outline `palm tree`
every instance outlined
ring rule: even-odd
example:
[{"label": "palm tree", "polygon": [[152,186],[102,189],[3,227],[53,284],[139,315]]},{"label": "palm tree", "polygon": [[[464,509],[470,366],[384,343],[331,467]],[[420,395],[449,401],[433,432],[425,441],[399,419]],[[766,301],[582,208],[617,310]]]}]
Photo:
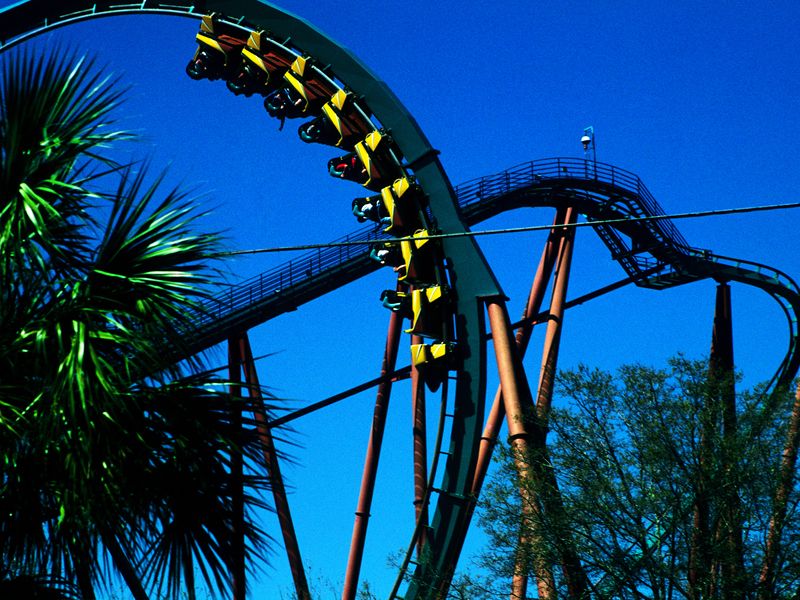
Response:
[{"label": "palm tree", "polygon": [[[251,423],[241,415],[254,408],[226,393],[226,387],[194,359],[164,361],[164,356],[180,356],[182,342],[215,276],[210,261],[219,248],[219,236],[197,233],[195,201],[177,188],[163,193],[163,177],[149,178],[144,169],[111,161],[107,148],[132,136],[113,128],[112,112],[122,99],[117,82],[101,78],[91,61],[58,51],[43,59],[21,51],[3,63],[0,85],[0,448],[0,585],[48,590],[39,597],[94,598],[96,588],[120,576],[137,599],[153,591],[160,597],[194,596],[196,571],[210,590],[228,590],[236,487],[230,476],[230,460],[240,452],[252,466],[260,449]],[[247,514],[259,506],[266,481],[249,470],[245,482]],[[248,555],[262,556],[269,538],[249,518],[246,528]]]}]

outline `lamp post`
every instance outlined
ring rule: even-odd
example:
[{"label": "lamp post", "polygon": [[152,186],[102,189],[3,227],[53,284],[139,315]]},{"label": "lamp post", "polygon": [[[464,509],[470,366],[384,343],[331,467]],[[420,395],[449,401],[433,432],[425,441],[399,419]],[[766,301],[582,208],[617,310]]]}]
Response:
[{"label": "lamp post", "polygon": [[586,170],[588,175],[588,167],[589,155],[590,149],[592,154],[593,174],[595,178],[597,177],[596,164],[596,140],[593,126],[585,127],[584,129],[583,135],[580,140],[583,146],[585,163],[587,166]]}]

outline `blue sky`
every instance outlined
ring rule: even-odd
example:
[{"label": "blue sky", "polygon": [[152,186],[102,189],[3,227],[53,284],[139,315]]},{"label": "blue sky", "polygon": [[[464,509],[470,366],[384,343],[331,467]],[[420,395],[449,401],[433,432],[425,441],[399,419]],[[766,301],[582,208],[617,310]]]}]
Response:
[{"label": "blue sky", "polygon": [[[532,2],[386,2],[351,0],[345,3],[289,2],[277,4],[301,16],[350,49],[393,88],[437,149],[453,184],[534,159],[559,156],[582,157],[579,139],[585,126],[595,127],[598,160],[636,172],[668,213],[797,201],[800,79],[796,35],[800,6],[795,2],[750,3]],[[232,249],[325,242],[358,228],[348,208],[360,187],[330,179],[324,166],[335,150],[301,144],[290,121],[281,133],[256,99],[235,98],[220,82],[193,82],[182,72],[194,49],[196,22],[180,18],[140,16],[100,20],[73,26],[28,44],[37,48],[62,43],[91,53],[132,88],[120,114],[121,126],[139,131],[145,139],[135,150],[158,167],[169,164],[172,178],[204,191],[203,206],[216,207],[208,228],[226,230]],[[393,286],[391,273],[379,272],[250,332],[255,354],[275,353],[258,364],[261,381],[299,406],[317,400],[378,375],[388,315],[377,300],[381,290]],[[368,392],[297,423],[293,453],[298,463],[286,469],[301,548],[314,573],[341,585],[374,396]],[[658,365],[679,351],[696,358],[709,351],[715,284],[703,282],[664,292],[628,288],[567,312],[560,365],[567,368],[583,362],[605,368],[635,361]],[[393,400],[362,575],[384,596],[393,579],[385,558],[406,544],[413,518],[409,402],[400,385]],[[800,212],[783,211],[676,222],[691,245],[771,265],[800,280],[797,234]],[[771,377],[788,343],[785,320],[777,304],[764,293],[733,286],[735,357],[750,384]],[[545,236],[540,233],[486,238],[479,241],[508,296],[512,319],[521,312]],[[594,233],[579,231],[569,293],[571,298],[624,276]],[[291,580],[280,551],[254,588],[270,599]],[[530,209],[494,219],[479,228],[547,224],[552,212]],[[230,263],[231,279],[253,275],[291,256],[261,255]],[[527,370],[536,377],[542,344],[531,344]],[[478,533],[470,536],[463,567],[482,542]],[[265,525],[277,534],[277,526],[268,515]]]}]

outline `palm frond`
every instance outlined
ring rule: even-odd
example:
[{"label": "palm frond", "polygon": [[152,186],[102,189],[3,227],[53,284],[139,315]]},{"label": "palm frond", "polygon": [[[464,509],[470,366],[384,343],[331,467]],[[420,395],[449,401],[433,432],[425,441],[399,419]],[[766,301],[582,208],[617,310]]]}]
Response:
[{"label": "palm frond", "polygon": [[[125,303],[133,314],[153,314],[180,318],[182,312],[188,307],[194,308],[198,299],[203,296],[211,283],[209,257],[218,249],[219,235],[211,233],[198,233],[194,225],[205,214],[197,211],[197,200],[176,189],[169,190],[159,201],[157,195],[165,177],[163,173],[149,186],[145,187],[146,168],[134,173],[132,169],[127,169],[121,174],[119,188],[112,199],[112,212],[96,254],[92,284],[100,289],[101,281],[110,287],[103,288],[111,302],[123,301],[118,295],[121,283],[127,290]],[[130,298],[135,299],[135,304],[131,306]]]},{"label": "palm frond", "polygon": [[84,226],[92,219],[87,211],[89,195],[77,176],[76,168],[88,160],[110,163],[99,152],[101,148],[131,136],[125,132],[110,130],[112,110],[118,105],[124,92],[102,77],[93,66],[93,61],[57,49],[45,59],[24,51],[16,52],[4,61],[0,79],[0,252],[2,259],[41,269],[55,257],[68,266],[87,255],[92,243]]}]

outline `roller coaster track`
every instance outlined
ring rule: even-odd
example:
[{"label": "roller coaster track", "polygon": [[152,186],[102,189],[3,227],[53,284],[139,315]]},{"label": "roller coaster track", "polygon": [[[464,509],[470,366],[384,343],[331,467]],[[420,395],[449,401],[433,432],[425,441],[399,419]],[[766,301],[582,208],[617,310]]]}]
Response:
[{"label": "roller coaster track", "polygon": [[[423,229],[431,227],[426,221],[434,218],[438,229],[449,234],[466,231],[458,213],[454,193],[435,151],[407,110],[387,86],[349,52],[304,21],[269,4],[254,0],[224,0],[122,3],[65,0],[56,4],[43,0],[27,0],[0,12],[0,50],[7,49],[36,35],[83,20],[129,14],[165,14],[208,19],[200,27],[219,28],[231,39],[247,40],[253,31],[263,35],[265,43],[295,64],[308,62],[310,76],[329,90],[330,105],[338,93],[351,95],[357,114],[364,116],[370,132],[361,142],[360,162],[371,172],[369,144],[374,141],[375,164],[382,161],[387,168],[381,173],[390,183],[396,179],[411,178],[424,195],[425,212],[419,212]],[[443,322],[437,353],[427,344],[420,346],[425,361],[453,354],[450,348],[459,345],[453,384],[443,387],[451,398],[451,407],[450,452],[446,459],[427,544],[432,559],[417,567],[404,597],[419,598],[445,593],[460,548],[461,526],[470,510],[463,498],[469,497],[483,422],[486,358],[486,344],[483,338],[485,303],[494,302],[505,315],[504,295],[474,240],[464,237],[443,240],[432,245],[433,262],[427,267],[426,283],[440,285],[451,279],[458,281],[458,289],[448,305],[450,326]],[[349,567],[345,579],[345,597],[355,597],[359,566]],[[499,322],[498,334],[513,344],[513,334]]]},{"label": "roller coaster track", "polygon": [[[627,274],[640,286],[662,289],[705,278],[739,282],[765,290],[779,302],[789,321],[790,345],[772,384],[786,384],[800,365],[797,318],[800,307],[800,293],[791,278],[766,266],[719,257],[690,247],[669,221],[635,221],[609,226],[604,220],[659,215],[664,213],[636,175],[607,165],[572,159],[534,161],[488,177],[472,180],[453,190],[433,148],[393,92],[346,49],[333,42],[308,23],[269,4],[255,0],[150,1],[130,2],[71,0],[25,0],[0,12],[0,52],[39,34],[86,19],[131,14],[166,14],[198,19],[214,11],[222,29],[245,38],[256,30],[296,59],[312,58],[311,76],[341,92],[351,93],[374,133],[389,137],[396,162],[391,165],[395,177],[411,176],[423,191],[431,226],[446,234],[466,232],[466,227],[505,211],[524,206],[573,206],[585,215]],[[484,413],[486,349],[484,331],[484,302],[502,302],[503,294],[475,241],[467,236],[439,240],[446,263],[436,264],[437,278],[455,281],[453,313],[453,339],[459,351],[450,411],[450,445],[437,493],[436,511],[429,528],[428,547],[432,561],[416,566],[404,596],[407,600],[443,596],[469,520],[469,501]],[[363,246],[341,246],[319,249],[219,293],[204,307],[188,345],[194,353],[309,301],[377,269]],[[339,241],[379,241],[385,238],[375,228],[366,228]]]},{"label": "roller coaster track", "polygon": [[[455,188],[464,221],[471,226],[504,212],[526,207],[574,205],[591,221],[663,216],[664,211],[637,175],[610,165],[569,158],[553,158],[532,161],[495,174],[470,180]],[[738,282],[756,287],[770,294],[780,305],[786,316],[789,329],[789,348],[773,380],[774,386],[788,383],[800,364],[798,318],[800,311],[800,291],[791,277],[776,269],[749,261],[715,255],[710,251],[691,247],[669,219],[594,225],[594,229],[630,278],[640,287],[660,290],[707,278]],[[316,249],[218,293],[205,304],[190,342],[191,351],[199,351],[225,340],[234,330],[249,328],[276,317],[380,268],[369,256],[369,244],[392,240],[376,226],[366,226],[332,242],[330,247]]]}]

